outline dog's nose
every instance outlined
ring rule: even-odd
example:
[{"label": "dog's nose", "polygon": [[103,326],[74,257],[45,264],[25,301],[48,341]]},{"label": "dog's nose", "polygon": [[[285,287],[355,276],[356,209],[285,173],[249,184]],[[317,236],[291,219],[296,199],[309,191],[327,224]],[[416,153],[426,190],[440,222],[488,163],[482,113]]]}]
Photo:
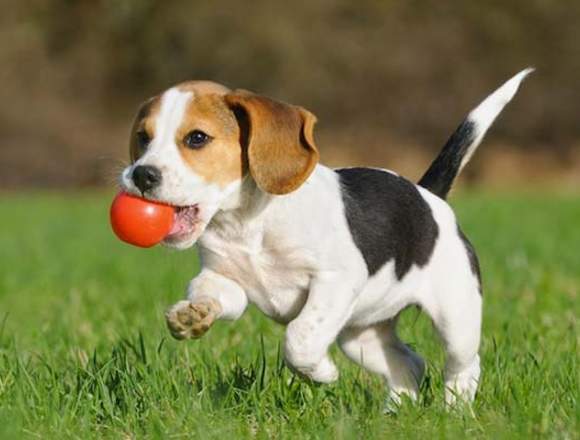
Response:
[{"label": "dog's nose", "polygon": [[132,179],[135,184],[139,190],[143,193],[152,189],[156,188],[160,184],[162,176],[160,170],[155,167],[147,165],[142,165],[135,167],[132,173]]}]

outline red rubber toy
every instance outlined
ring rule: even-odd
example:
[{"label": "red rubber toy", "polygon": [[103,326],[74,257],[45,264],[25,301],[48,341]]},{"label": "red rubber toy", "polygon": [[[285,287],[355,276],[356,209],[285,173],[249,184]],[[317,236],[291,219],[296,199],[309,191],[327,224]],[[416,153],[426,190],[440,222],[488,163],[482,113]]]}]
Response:
[{"label": "red rubber toy", "polygon": [[170,232],[173,226],[175,209],[171,206],[164,204],[151,201],[122,192],[120,192],[113,201],[110,210],[110,220],[112,228],[119,239],[127,243],[140,247],[146,248],[154,246],[163,240]]}]

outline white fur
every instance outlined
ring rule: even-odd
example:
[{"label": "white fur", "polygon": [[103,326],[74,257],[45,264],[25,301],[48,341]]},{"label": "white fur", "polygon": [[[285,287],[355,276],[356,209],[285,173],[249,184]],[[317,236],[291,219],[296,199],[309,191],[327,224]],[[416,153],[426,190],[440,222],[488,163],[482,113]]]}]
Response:
[{"label": "white fur", "polygon": [[484,137],[489,128],[503,109],[511,100],[515,95],[522,81],[531,73],[536,69],[528,68],[517,74],[506,82],[469,113],[467,119],[475,124],[475,137],[461,163],[459,172],[467,164]]}]

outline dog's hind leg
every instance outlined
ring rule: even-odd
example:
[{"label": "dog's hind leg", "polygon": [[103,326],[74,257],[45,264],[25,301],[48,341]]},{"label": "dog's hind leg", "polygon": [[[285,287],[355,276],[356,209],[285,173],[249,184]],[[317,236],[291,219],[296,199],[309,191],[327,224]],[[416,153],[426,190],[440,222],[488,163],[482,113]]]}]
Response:
[{"label": "dog's hind leg", "polygon": [[452,405],[459,401],[469,402],[473,401],[478,385],[480,374],[480,360],[478,352],[480,342],[482,303],[482,298],[478,288],[472,283],[473,287],[466,288],[465,284],[451,282],[441,291],[436,304],[425,307],[425,311],[430,315],[445,347],[446,354],[445,379],[445,399],[447,404]]},{"label": "dog's hind leg", "polygon": [[347,357],[370,371],[379,374],[386,379],[390,392],[388,406],[392,403],[399,405],[402,395],[407,395],[413,400],[417,399],[420,385],[424,372],[424,360],[400,340],[396,333],[396,319],[385,322],[364,328],[351,328],[343,330],[338,339],[339,346]]}]

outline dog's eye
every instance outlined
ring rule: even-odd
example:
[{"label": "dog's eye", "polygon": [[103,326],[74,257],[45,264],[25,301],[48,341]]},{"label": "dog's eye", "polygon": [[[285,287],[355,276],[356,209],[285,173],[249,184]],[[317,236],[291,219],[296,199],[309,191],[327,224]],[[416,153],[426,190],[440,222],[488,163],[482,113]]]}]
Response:
[{"label": "dog's eye", "polygon": [[146,148],[149,144],[151,140],[150,136],[148,134],[145,130],[141,130],[136,133],[136,139],[138,147],[142,150],[146,149]]},{"label": "dog's eye", "polygon": [[205,133],[199,130],[194,130],[187,134],[184,139],[184,144],[188,147],[192,149],[198,149],[202,147],[211,140],[211,137]]}]

